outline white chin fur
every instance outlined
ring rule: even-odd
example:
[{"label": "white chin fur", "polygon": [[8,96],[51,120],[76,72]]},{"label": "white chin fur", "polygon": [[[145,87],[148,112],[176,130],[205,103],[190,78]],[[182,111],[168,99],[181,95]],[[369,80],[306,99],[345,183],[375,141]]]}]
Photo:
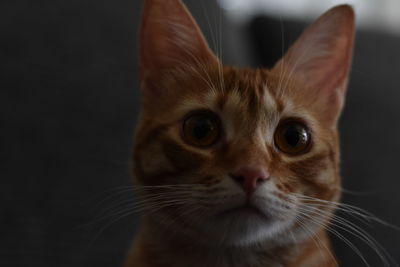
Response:
[{"label": "white chin fur", "polygon": [[[256,194],[250,203],[261,212],[236,210],[232,211],[228,208],[225,212],[221,212],[214,216],[211,216],[198,225],[206,234],[206,238],[213,241],[218,245],[241,247],[268,242],[275,243],[282,239],[282,235],[289,231],[295,220],[293,214],[292,210],[285,210],[282,208],[274,207],[271,205],[277,205],[273,199],[270,201],[259,198]],[[230,207],[239,207],[246,203],[245,198],[241,200],[240,196],[233,202],[241,202],[241,204]]]},{"label": "white chin fur", "polygon": [[210,226],[210,234],[222,245],[240,247],[244,247],[260,243],[269,242],[267,241],[274,242],[277,237],[289,226],[289,222],[282,221],[272,218],[267,219],[255,214],[251,215],[241,216],[238,214],[233,213],[232,215],[228,215],[219,221],[214,221],[214,225]]}]

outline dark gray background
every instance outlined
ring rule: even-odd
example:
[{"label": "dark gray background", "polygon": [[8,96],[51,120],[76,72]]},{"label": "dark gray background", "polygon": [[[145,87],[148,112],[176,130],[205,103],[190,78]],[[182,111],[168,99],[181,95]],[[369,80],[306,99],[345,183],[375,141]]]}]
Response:
[{"label": "dark gray background", "polygon": [[[109,190],[128,185],[130,179],[129,160],[133,129],[138,108],[137,63],[137,31],[141,2],[136,0],[49,0],[45,1],[3,0],[0,4],[0,101],[1,127],[0,138],[0,266],[75,266],[119,266],[134,234],[138,216],[128,216],[105,228],[111,219],[95,221],[95,216],[111,205],[114,198],[103,200],[112,194]],[[341,123],[344,187],[365,194],[344,194],[344,202],[362,207],[395,224],[400,225],[400,180],[399,173],[400,126],[399,87],[400,37],[388,34],[363,30],[358,32],[352,74],[347,103]],[[236,27],[222,18],[222,32],[223,62],[242,65],[269,66],[281,55],[281,21],[260,16],[244,26]],[[219,24],[220,12],[212,1],[192,1],[186,1],[211,40],[207,17],[212,25]],[[365,228],[400,262],[400,232],[376,224],[374,228]],[[346,244],[335,239],[335,247],[343,266],[364,266]],[[284,21],[285,47],[304,29],[304,22]],[[374,267],[383,266],[369,249],[346,234],[359,247]]]}]

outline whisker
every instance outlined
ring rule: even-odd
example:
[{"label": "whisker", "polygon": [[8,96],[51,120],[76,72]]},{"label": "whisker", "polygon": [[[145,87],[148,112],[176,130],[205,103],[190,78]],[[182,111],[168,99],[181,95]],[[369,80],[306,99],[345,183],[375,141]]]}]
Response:
[{"label": "whisker", "polygon": [[400,227],[387,222],[379,218],[370,212],[367,211],[358,207],[348,204],[336,202],[325,200],[315,198],[295,193],[296,194],[292,194],[300,199],[301,199],[309,201],[315,201],[315,202],[327,205],[331,205],[332,207],[333,208],[338,209],[345,212],[352,213],[361,217],[365,219],[379,223],[388,227],[390,227],[397,230],[400,230]]},{"label": "whisker", "polygon": [[[391,262],[398,266],[396,262],[383,246],[378,243],[372,236],[361,227],[346,219],[336,214],[333,214],[332,211],[337,210],[344,212],[344,214],[348,214],[353,217],[358,219],[362,218],[368,222],[373,221],[380,223],[386,226],[391,225],[381,220],[371,213],[352,205],[320,199],[295,193],[296,194],[291,194],[301,200],[302,200],[301,205],[298,209],[302,216],[306,216],[314,223],[318,224],[331,232],[336,230],[330,228],[331,225],[338,229],[342,230],[358,238],[371,248],[379,257],[384,265],[389,267]],[[327,222],[323,221],[323,218],[317,217],[321,215],[326,218]],[[329,210],[324,210],[323,208],[331,209]],[[399,227],[393,226],[397,228]]]},{"label": "whisker", "polygon": [[[336,266],[338,266],[338,263],[336,259],[328,248],[319,238],[315,238],[315,233],[312,232],[306,225],[306,224],[301,221],[301,217],[296,216],[296,221],[300,226],[314,241],[320,249],[321,251],[323,247],[326,251],[327,251],[329,255],[334,261]],[[324,256],[325,261],[326,261],[326,257]],[[321,254],[322,256],[322,251]]]},{"label": "whisker", "polygon": [[[330,225],[335,226],[335,227],[344,231],[358,238],[366,244],[381,258],[382,262],[384,262],[385,266],[389,266],[388,261],[385,257],[391,258],[379,243],[363,229],[356,225],[344,219],[334,215],[330,221]],[[311,213],[315,216],[322,212],[319,210],[300,209],[303,211]],[[385,256],[382,255],[385,254]]]},{"label": "whisker", "polygon": [[173,204],[168,204],[150,207],[153,209],[151,210],[147,209],[140,209],[129,211],[125,211],[125,213],[112,220],[100,229],[98,233],[95,236],[92,241],[92,243],[96,240],[97,240],[100,235],[109,227],[122,219],[127,217],[133,214],[141,212],[146,211],[146,214],[149,214],[157,211],[163,208],[176,205],[178,203],[171,203]]},{"label": "whisker", "polygon": [[145,198],[139,201],[133,202],[131,202],[119,203],[119,206],[115,205],[111,207],[104,211],[95,218],[95,220],[101,220],[110,216],[117,215],[123,212],[119,211],[110,213],[110,211],[116,209],[116,208],[122,206],[120,205],[126,204],[133,205],[126,208],[129,209],[134,209],[138,207],[145,206],[150,204],[161,203],[169,203],[175,201],[179,201],[183,199],[188,199],[188,197],[193,196],[189,193],[185,194],[177,195],[156,196]]},{"label": "whisker", "polygon": [[360,250],[349,240],[337,231],[336,230],[331,228],[330,226],[325,223],[320,221],[321,220],[317,220],[315,216],[314,217],[309,215],[305,213],[300,211],[299,214],[308,218],[311,222],[316,224],[329,232],[336,236],[346,244],[357,254],[367,267],[371,267],[370,265],[362,254]]}]

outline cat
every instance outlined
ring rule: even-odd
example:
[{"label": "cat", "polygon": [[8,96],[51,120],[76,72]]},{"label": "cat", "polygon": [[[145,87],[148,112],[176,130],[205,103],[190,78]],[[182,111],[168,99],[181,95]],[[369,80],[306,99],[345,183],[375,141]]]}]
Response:
[{"label": "cat", "polygon": [[351,6],[343,5],[332,8],[311,24],[272,69],[254,69],[223,66],[210,49],[194,19],[180,0],[145,0],[140,31],[140,87],[142,100],[133,153],[133,166],[138,201],[145,209],[140,228],[125,262],[125,267],[261,267],[338,266],[325,227],[329,224],[336,206],[332,204],[340,200],[339,147],[337,124],[344,102],[352,56],[354,33],[354,12]]}]

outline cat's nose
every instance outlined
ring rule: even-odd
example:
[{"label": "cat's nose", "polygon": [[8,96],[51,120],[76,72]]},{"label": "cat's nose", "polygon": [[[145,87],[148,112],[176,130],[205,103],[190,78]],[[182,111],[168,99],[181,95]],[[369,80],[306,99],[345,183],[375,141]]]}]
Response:
[{"label": "cat's nose", "polygon": [[230,173],[229,176],[238,184],[239,184],[246,193],[246,194],[250,195],[262,184],[270,178],[270,174],[263,168],[255,167],[243,167],[241,168],[240,168],[234,172]]}]

